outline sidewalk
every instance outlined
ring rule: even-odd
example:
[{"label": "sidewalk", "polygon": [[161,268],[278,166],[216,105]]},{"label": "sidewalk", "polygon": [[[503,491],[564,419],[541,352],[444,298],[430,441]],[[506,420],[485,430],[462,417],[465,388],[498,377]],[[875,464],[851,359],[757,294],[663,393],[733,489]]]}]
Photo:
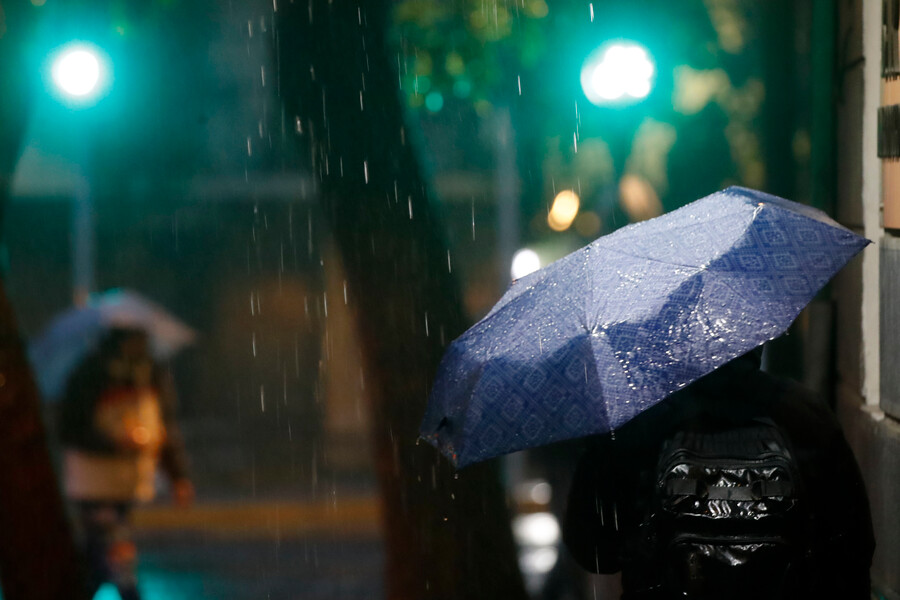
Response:
[{"label": "sidewalk", "polygon": [[380,530],[380,507],[376,495],[308,501],[300,500],[264,500],[253,502],[237,501],[199,502],[192,507],[185,509],[163,504],[139,508],[135,512],[135,523],[138,534],[158,535],[170,532],[195,532],[230,538],[272,538],[329,534],[356,537],[377,537]]},{"label": "sidewalk", "polygon": [[[188,510],[159,504],[136,511],[136,539],[140,555],[140,584],[146,600],[191,600],[199,598],[213,600],[381,600],[383,557],[378,500],[373,494],[342,499],[292,500],[281,499],[252,502],[225,501],[210,503],[201,502]],[[96,600],[116,600],[117,596],[111,589],[102,589]]]}]

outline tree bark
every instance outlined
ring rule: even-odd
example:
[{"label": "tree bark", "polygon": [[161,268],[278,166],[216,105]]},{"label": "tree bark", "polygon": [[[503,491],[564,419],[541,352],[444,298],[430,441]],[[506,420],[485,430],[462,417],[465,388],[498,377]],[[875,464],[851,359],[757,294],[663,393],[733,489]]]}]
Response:
[{"label": "tree bark", "polygon": [[[38,394],[25,356],[14,313],[0,279],[0,586],[5,600],[77,600],[87,598],[80,558],[74,543],[48,450]],[[36,15],[34,6],[26,0],[0,1],[0,128],[0,216],[7,201],[11,181],[27,119],[32,78],[25,53]]]},{"label": "tree bark", "polygon": [[509,524],[509,515],[496,464],[473,466],[458,474],[433,448],[416,440],[432,378],[446,345],[464,330],[466,325],[435,206],[430,206],[410,140],[404,128],[398,90],[397,60],[389,52],[386,38],[391,5],[388,1],[352,3],[343,0],[277,1],[279,89],[300,144],[304,147],[348,275],[348,303],[356,309],[367,372],[367,386],[373,398],[372,424],[386,535],[386,597],[390,599],[436,598],[459,599],[525,598]]},{"label": "tree bark", "polygon": [[74,543],[48,450],[38,396],[23,349],[12,308],[0,282],[0,586],[5,600],[75,600],[86,597],[81,560]]}]

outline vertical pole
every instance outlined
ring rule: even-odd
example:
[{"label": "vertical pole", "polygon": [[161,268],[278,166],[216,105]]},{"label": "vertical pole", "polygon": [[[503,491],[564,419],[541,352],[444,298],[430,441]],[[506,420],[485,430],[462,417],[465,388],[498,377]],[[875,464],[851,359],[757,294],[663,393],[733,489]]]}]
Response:
[{"label": "vertical pole", "polygon": [[[499,265],[498,272],[498,284],[502,294],[510,284],[512,259],[520,243],[520,187],[515,138],[510,109],[504,106],[496,108],[494,148],[495,158],[494,193],[497,204],[497,253]],[[503,458],[504,475],[507,485],[521,482],[525,476],[524,453],[513,453]]]},{"label": "vertical pole", "polygon": [[517,156],[514,131],[509,107],[501,107],[496,110],[495,123],[495,170],[494,183],[497,213],[498,249],[499,267],[498,280],[501,291],[505,291],[510,282],[510,269],[513,256],[520,242],[520,185],[517,164]]},{"label": "vertical pole", "polygon": [[[881,224],[881,163],[877,153],[877,113],[881,100],[882,0],[863,0],[862,9],[863,71],[862,160],[862,202],[864,235],[877,242],[881,241],[883,230]],[[863,252],[862,327],[863,371],[864,375],[862,392],[868,405],[878,406],[880,397],[880,309],[879,252]]]},{"label": "vertical pole", "polygon": [[77,156],[80,172],[80,176],[74,193],[71,220],[71,241],[73,300],[74,306],[84,306],[95,287],[95,211],[91,181],[89,132],[83,131],[82,139],[84,142]]}]

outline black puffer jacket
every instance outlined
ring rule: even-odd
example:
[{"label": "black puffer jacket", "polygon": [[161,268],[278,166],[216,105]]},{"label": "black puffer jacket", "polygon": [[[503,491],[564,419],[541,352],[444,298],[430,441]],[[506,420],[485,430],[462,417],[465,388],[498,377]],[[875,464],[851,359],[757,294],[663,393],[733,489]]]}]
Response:
[{"label": "black puffer jacket", "polygon": [[680,391],[619,430],[614,436],[597,437],[579,461],[572,485],[563,532],[564,542],[573,556],[585,569],[600,573],[622,572],[624,598],[666,598],[659,594],[640,593],[661,580],[650,566],[628,561],[628,549],[638,535],[637,528],[650,502],[639,490],[647,490],[647,478],[654,475],[661,441],[685,420],[706,417],[726,419],[737,423],[763,416],[773,420],[789,438],[795,453],[815,525],[812,543],[816,558],[807,586],[810,598],[840,598],[844,600],[867,600],[870,596],[869,570],[874,550],[874,538],[868,500],[859,468],[831,409],[800,385],[772,377],[739,359]]}]

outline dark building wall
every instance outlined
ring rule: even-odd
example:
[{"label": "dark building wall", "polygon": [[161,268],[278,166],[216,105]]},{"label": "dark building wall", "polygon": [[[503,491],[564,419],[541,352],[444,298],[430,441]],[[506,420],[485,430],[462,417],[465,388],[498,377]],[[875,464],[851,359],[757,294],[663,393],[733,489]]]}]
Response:
[{"label": "dark building wall", "polygon": [[900,598],[900,434],[900,415],[890,403],[890,398],[900,394],[893,378],[900,356],[885,342],[900,332],[900,322],[891,318],[892,308],[900,299],[890,293],[891,283],[900,279],[900,261],[886,260],[885,253],[897,247],[897,238],[882,228],[878,217],[881,199],[880,164],[876,151],[877,126],[874,117],[880,103],[882,2],[874,0],[838,2],[838,70],[841,74],[837,91],[837,216],[845,225],[865,234],[875,242],[834,281],[837,306],[837,403],[838,413],[862,469],[870,498],[877,545],[872,572],[873,583],[880,598]]}]

